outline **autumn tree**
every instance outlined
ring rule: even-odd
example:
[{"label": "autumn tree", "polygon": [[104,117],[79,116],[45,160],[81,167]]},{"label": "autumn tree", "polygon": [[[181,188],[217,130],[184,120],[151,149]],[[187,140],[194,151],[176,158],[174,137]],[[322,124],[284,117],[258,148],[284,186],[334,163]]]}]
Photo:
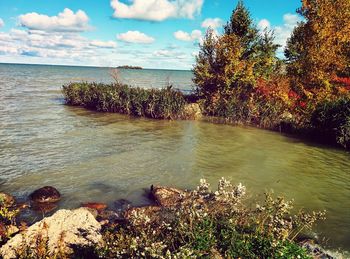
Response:
[{"label": "autumn tree", "polygon": [[317,89],[330,89],[331,85],[330,83],[333,77],[340,74],[348,69],[349,56],[348,48],[350,41],[350,0],[302,0],[302,6],[297,12],[304,17],[305,21],[299,24],[295,29],[291,37],[288,41],[285,53],[288,65],[288,73],[290,77],[294,78],[301,91],[307,94],[308,92],[317,93]]},{"label": "autumn tree", "polygon": [[243,49],[240,39],[234,35],[225,35],[218,37],[214,34],[212,29],[209,29],[204,37],[199,54],[196,59],[196,64],[193,69],[194,75],[194,82],[197,87],[197,93],[204,101],[204,107],[207,114],[212,115],[221,115],[219,111],[220,106],[224,107],[227,102],[240,91],[244,95],[244,91],[248,91],[248,87],[252,87],[254,81],[253,70],[253,63],[243,58],[244,47]]}]

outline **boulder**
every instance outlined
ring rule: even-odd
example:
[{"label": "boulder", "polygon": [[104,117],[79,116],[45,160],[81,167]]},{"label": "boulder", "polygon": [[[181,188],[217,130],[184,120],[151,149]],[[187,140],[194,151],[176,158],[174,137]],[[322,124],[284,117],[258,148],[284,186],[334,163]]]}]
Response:
[{"label": "boulder", "polygon": [[132,207],[132,202],[129,201],[125,199],[120,199],[116,201],[115,200],[114,205],[115,209],[119,212],[123,212],[128,209]]},{"label": "boulder", "polygon": [[30,208],[30,204],[26,202],[20,202],[22,203],[17,203],[15,207],[17,209],[21,211],[26,209]]},{"label": "boulder", "polygon": [[74,253],[75,249],[85,247],[98,246],[102,241],[102,237],[100,233],[101,227],[89,210],[85,208],[80,208],[75,210],[58,210],[53,216],[45,218],[44,219],[29,227],[27,230],[16,235],[0,248],[0,257],[7,259],[16,258],[16,254],[22,251],[36,251],[39,240],[44,240],[46,245],[44,248],[51,259],[60,252],[60,255],[64,254],[68,256]]},{"label": "boulder", "polygon": [[115,224],[121,222],[123,222],[124,219],[122,214],[118,212],[110,210],[104,210],[99,213],[98,214],[96,218],[100,223],[102,225],[111,224]]},{"label": "boulder", "polygon": [[57,209],[58,208],[57,204],[53,203],[33,203],[31,207],[31,209],[35,211],[35,212],[39,212],[43,214],[46,214],[51,212]]},{"label": "boulder", "polygon": [[107,204],[103,203],[87,202],[89,203],[84,203],[83,202],[82,207],[91,208],[89,209],[94,209],[100,212],[101,211],[105,210],[108,206]]},{"label": "boulder", "polygon": [[15,202],[15,198],[11,195],[6,193],[0,192],[0,208],[1,206],[9,208],[10,207],[14,206],[16,201]]},{"label": "boulder", "polygon": [[56,188],[50,186],[46,186],[44,187],[39,189],[30,194],[30,196],[29,196],[32,201],[36,203],[53,203],[58,202],[61,198],[61,196],[59,192]]},{"label": "boulder", "polygon": [[163,207],[173,207],[179,205],[189,197],[189,193],[185,191],[174,188],[165,187],[159,186],[153,186],[152,184],[151,189],[151,195],[157,204]]}]

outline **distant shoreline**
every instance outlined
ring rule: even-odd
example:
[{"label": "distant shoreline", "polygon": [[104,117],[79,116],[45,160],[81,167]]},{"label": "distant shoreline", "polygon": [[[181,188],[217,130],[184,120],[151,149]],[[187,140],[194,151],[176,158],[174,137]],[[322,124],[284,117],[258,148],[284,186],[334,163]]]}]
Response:
[{"label": "distant shoreline", "polygon": [[[59,64],[44,64],[26,63],[12,63],[0,62],[0,65],[13,65],[26,66],[24,65],[33,66],[48,66],[67,67],[76,67],[87,68],[112,69],[117,67],[101,66],[95,66],[81,65],[77,65]],[[191,70],[191,69],[165,68],[142,68],[142,70],[155,70],[174,71],[186,71],[190,72]]]},{"label": "distant shoreline", "polygon": [[125,65],[116,67],[118,69],[129,69],[142,70],[143,68],[139,66],[134,66]]}]

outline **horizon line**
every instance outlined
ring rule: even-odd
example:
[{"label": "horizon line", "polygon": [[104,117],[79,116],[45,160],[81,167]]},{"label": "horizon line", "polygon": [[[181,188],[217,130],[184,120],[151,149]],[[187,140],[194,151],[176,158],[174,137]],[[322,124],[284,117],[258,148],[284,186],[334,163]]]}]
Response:
[{"label": "horizon line", "polygon": [[[44,66],[52,66],[71,67],[76,67],[95,68],[104,68],[115,69],[118,67],[116,66],[103,66],[89,65],[85,65],[59,64],[54,64],[36,63],[23,63],[5,62],[0,62],[0,65],[25,65]],[[165,68],[157,68],[141,67],[142,69],[140,70],[164,70],[183,71],[192,71],[192,69],[183,69]],[[128,65],[131,66],[133,65]],[[119,68],[122,69],[124,68]]]}]

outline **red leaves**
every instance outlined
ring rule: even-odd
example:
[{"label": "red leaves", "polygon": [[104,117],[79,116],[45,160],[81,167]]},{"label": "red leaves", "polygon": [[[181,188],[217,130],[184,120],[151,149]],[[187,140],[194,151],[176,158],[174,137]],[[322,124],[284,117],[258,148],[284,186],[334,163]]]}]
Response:
[{"label": "red leaves", "polygon": [[346,88],[346,90],[350,91],[350,77],[341,77],[335,76],[332,81],[334,83],[339,84]]}]

